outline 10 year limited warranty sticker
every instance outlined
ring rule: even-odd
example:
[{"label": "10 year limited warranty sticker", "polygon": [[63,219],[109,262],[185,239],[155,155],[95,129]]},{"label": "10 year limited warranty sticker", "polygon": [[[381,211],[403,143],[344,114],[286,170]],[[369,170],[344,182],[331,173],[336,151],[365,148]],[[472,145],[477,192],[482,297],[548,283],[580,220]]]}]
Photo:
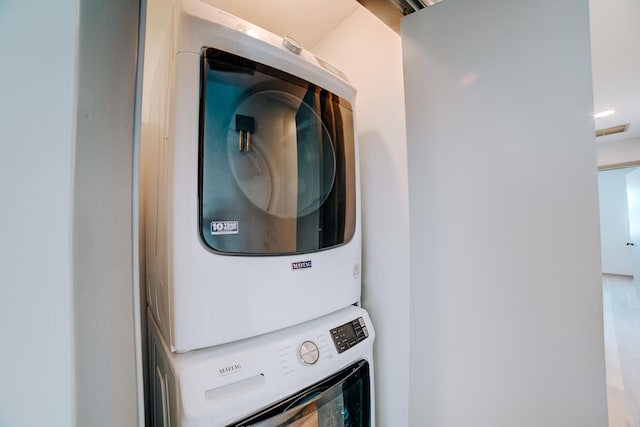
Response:
[{"label": "10 year limited warranty sticker", "polygon": [[210,225],[211,231],[211,235],[238,234],[239,230],[239,225],[238,221],[212,221]]}]

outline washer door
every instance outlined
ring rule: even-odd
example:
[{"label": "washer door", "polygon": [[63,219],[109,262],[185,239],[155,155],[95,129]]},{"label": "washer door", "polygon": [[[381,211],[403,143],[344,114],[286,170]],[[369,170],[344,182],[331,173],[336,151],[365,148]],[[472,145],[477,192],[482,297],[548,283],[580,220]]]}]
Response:
[{"label": "washer door", "polygon": [[203,51],[203,66],[200,129],[200,212],[201,236],[205,244],[214,251],[236,254],[275,255],[317,251],[349,242],[355,230],[355,165],[353,115],[349,104],[334,94],[291,75],[264,65],[214,49],[210,48]]},{"label": "washer door", "polygon": [[371,417],[371,401],[369,369],[368,361],[362,360],[353,365],[314,385],[260,412],[226,427],[243,427],[247,426],[264,427],[286,426],[297,427],[370,427]]}]

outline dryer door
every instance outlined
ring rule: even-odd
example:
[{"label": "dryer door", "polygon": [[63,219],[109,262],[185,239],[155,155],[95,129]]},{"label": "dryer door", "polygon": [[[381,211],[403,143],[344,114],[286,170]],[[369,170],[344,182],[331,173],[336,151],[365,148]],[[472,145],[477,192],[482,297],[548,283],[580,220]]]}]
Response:
[{"label": "dryer door", "polygon": [[277,426],[306,427],[369,427],[371,422],[371,398],[369,368],[369,362],[362,360],[353,365],[310,387],[260,412],[226,427],[273,427]]},{"label": "dryer door", "polygon": [[200,119],[200,149],[199,170],[200,232],[203,243],[213,251],[232,254],[273,255],[313,252],[347,243],[352,238],[355,228],[355,160],[353,114],[351,105],[335,94],[283,71],[213,48],[203,50],[202,64]]}]

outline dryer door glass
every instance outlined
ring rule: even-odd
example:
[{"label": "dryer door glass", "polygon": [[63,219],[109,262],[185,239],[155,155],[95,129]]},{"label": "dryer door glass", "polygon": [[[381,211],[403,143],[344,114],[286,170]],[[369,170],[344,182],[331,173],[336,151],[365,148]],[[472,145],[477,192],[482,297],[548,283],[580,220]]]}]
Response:
[{"label": "dryer door glass", "polygon": [[352,239],[355,228],[355,161],[353,115],[351,105],[333,93],[279,70],[212,48],[203,50],[201,84],[199,174],[200,231],[203,242],[214,251],[233,254],[275,255],[311,252],[340,245]]},{"label": "dryer door glass", "polygon": [[348,368],[254,415],[226,427],[286,427],[369,427],[371,415],[369,365],[367,361],[362,360]]}]

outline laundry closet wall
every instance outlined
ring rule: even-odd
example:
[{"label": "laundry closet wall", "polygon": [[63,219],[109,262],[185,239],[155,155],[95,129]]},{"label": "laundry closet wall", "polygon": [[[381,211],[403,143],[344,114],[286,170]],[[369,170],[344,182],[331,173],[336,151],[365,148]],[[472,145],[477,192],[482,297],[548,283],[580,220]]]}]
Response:
[{"label": "laundry closet wall", "polygon": [[91,0],[30,1],[4,0],[0,3],[0,38],[3,42],[3,69],[0,84],[0,127],[4,136],[0,148],[0,193],[3,203],[0,215],[3,227],[0,255],[0,330],[2,338],[0,409],[0,425],[16,427],[40,425],[63,426],[135,426],[138,422],[138,369],[136,355],[132,250],[132,200],[136,61],[139,3],[126,0],[109,1]]},{"label": "laundry closet wall", "polygon": [[363,239],[363,307],[369,311],[377,332],[374,353],[376,372],[376,397],[377,423],[381,426],[408,426],[409,327],[409,230],[405,115],[401,44],[400,37],[366,9],[361,6],[310,50],[346,73],[358,91],[356,106],[361,172]]}]

